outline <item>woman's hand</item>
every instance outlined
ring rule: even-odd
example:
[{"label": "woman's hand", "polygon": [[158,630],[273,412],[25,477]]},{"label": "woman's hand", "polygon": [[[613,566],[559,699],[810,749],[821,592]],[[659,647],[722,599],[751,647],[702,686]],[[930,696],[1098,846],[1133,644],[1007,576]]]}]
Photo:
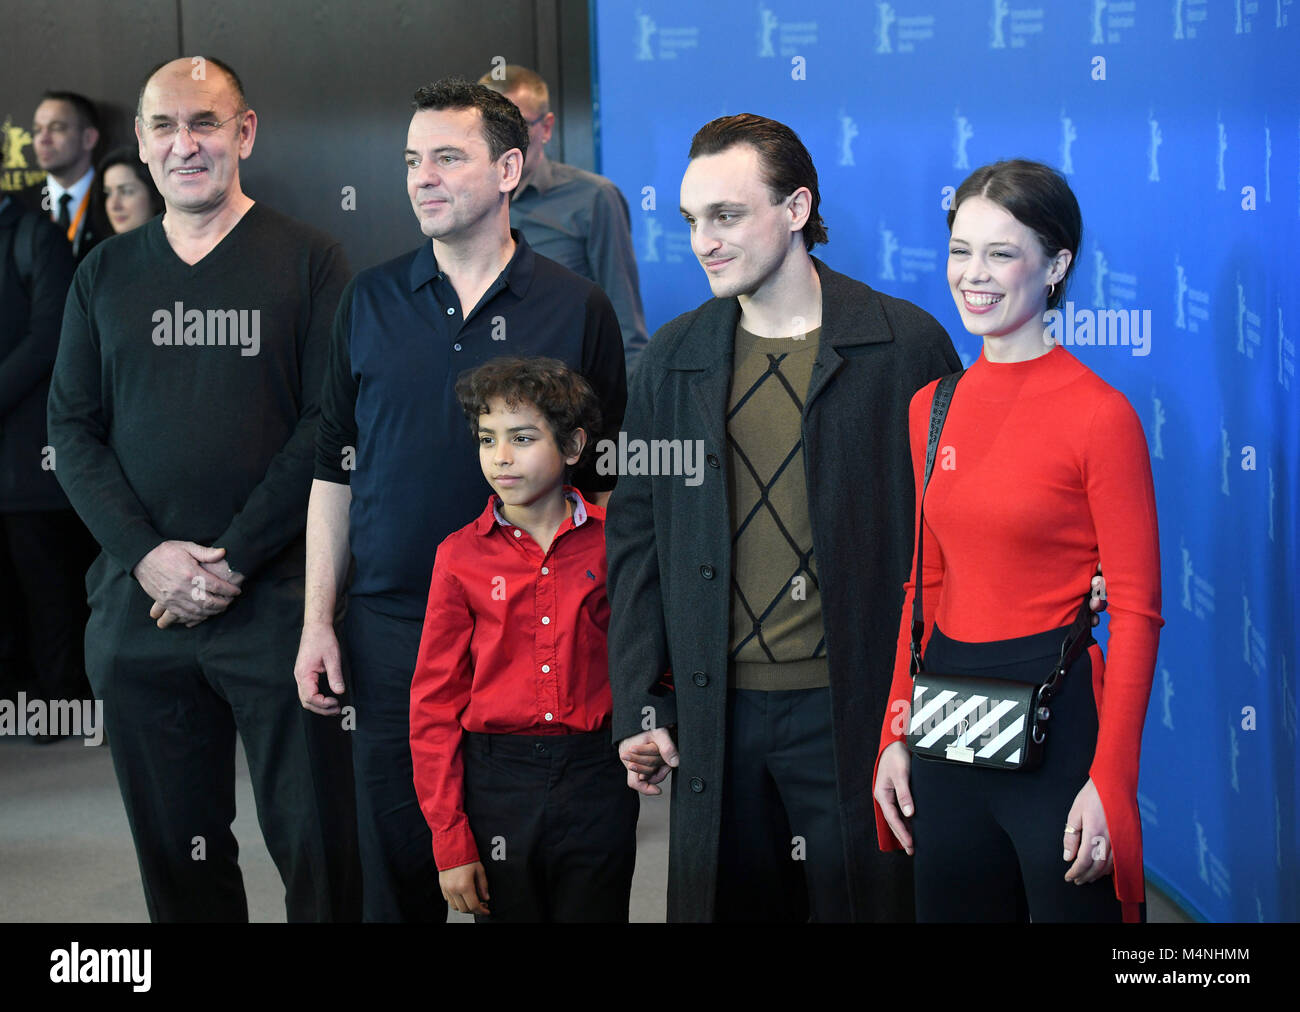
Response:
[{"label": "woman's hand", "polygon": [[882,753],[877,768],[877,776],[873,794],[875,799],[880,805],[893,834],[909,856],[914,853],[912,836],[909,827],[909,822],[914,810],[909,784],[910,770],[910,754],[904,742],[900,741],[889,744]]},{"label": "woman's hand", "polygon": [[1076,796],[1067,817],[1067,826],[1079,832],[1065,832],[1063,859],[1072,863],[1064,879],[1079,885],[1094,881],[1111,873],[1113,866],[1111,843],[1104,810],[1098,792],[1090,778]]}]

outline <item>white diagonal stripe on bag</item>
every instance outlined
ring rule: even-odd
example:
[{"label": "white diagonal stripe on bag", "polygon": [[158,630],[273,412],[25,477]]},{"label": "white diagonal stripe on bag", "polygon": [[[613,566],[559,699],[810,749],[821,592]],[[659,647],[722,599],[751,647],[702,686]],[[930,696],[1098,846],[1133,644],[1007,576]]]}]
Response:
[{"label": "white diagonal stripe on bag", "polygon": [[982,737],[989,727],[995,724],[1004,715],[1015,707],[1015,700],[1003,700],[987,714],[975,725],[966,732],[960,744],[966,745],[978,738]]},{"label": "white diagonal stripe on bag", "polygon": [[1003,761],[1010,765],[1015,764],[1019,761],[1020,755],[1020,749],[1018,748]]},{"label": "white diagonal stripe on bag", "polygon": [[[917,742],[918,747],[928,747],[948,732],[971,712],[988,698],[984,696],[972,696],[930,732]],[[957,744],[965,744],[961,742]]]},{"label": "white diagonal stripe on bag", "polygon": [[1025,717],[1021,714],[1012,725],[1002,732],[976,754],[978,758],[987,758],[994,754],[1006,744],[1018,735],[1025,725]]},{"label": "white diagonal stripe on bag", "polygon": [[[914,733],[918,731],[928,717],[943,706],[947,701],[955,696],[955,692],[948,690],[940,693],[920,710],[915,712],[908,733]],[[918,688],[914,700],[923,692],[923,688]]]}]

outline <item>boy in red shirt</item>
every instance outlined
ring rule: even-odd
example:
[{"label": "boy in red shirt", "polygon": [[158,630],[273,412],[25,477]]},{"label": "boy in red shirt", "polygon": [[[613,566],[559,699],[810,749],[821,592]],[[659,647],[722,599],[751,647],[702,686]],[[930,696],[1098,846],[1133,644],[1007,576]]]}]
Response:
[{"label": "boy in red shirt", "polygon": [[627,788],[627,774],[610,737],[611,700],[606,643],[608,624],[603,508],[586,502],[565,480],[567,469],[577,464],[599,422],[598,403],[587,381],[555,359],[496,359],[461,377],[455,390],[479,444],[482,472],[494,490],[481,517],[445,539],[438,548],[411,691],[410,734],[416,792],[431,831],[440,887],[452,910],[474,913],[477,921],[628,921],[639,795]]}]

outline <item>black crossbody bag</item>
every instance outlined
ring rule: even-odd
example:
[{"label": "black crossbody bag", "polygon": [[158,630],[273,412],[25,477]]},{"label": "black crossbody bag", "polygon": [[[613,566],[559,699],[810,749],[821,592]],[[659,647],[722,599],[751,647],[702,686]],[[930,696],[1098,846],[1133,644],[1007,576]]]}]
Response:
[{"label": "black crossbody bag", "polygon": [[921,499],[917,505],[917,536],[911,650],[913,695],[906,740],[911,754],[928,760],[1010,771],[1029,771],[1041,764],[1050,716],[1049,704],[1066,673],[1090,640],[1090,590],[1085,595],[1079,612],[1063,642],[1058,662],[1042,684],[966,675],[946,675],[923,670],[921,649],[924,627],[922,597],[923,504],[947,413],[960,372],[940,379],[932,405]]}]

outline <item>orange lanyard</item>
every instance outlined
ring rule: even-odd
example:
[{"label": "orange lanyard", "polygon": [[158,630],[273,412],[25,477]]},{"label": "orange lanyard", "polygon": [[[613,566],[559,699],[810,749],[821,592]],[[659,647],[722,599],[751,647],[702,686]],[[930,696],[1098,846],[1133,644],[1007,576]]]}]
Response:
[{"label": "orange lanyard", "polygon": [[79,225],[87,209],[94,184],[92,182],[91,187],[88,188],[81,201],[78,210],[69,227],[67,233],[67,240],[72,243],[78,231]]}]

